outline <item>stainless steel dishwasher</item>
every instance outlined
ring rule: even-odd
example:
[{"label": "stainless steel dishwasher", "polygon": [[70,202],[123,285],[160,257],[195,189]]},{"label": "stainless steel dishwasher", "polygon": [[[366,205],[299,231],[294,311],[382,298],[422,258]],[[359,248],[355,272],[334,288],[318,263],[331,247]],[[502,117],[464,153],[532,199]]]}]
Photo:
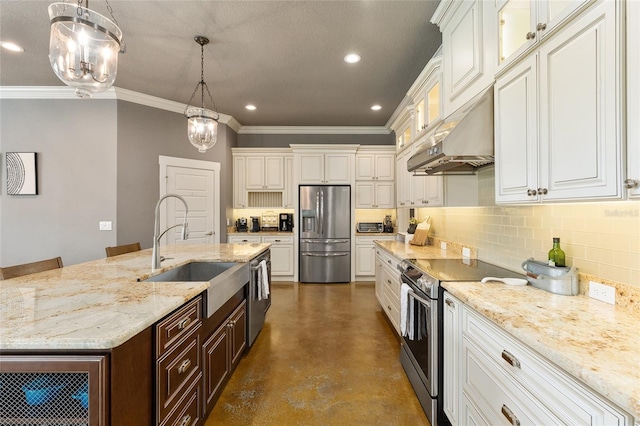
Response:
[{"label": "stainless steel dishwasher", "polygon": [[[247,300],[248,308],[247,334],[248,338],[248,345],[252,346],[264,323],[267,311],[271,305],[271,272],[270,249],[250,261],[250,278],[248,296]],[[264,260],[266,262],[268,271],[269,295],[261,300],[259,300],[258,286],[260,285],[258,271],[260,263]]]}]

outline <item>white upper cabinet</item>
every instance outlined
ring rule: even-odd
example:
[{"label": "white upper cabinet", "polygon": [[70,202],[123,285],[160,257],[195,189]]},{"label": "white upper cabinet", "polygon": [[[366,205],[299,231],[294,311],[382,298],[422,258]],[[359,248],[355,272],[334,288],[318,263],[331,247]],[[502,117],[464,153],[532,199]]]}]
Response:
[{"label": "white upper cabinet", "polygon": [[636,1],[627,1],[627,97],[627,174],[625,180],[625,186],[628,192],[628,196],[634,198],[640,198],[640,118],[640,80],[638,77],[640,74],[640,49],[637,48],[637,44],[640,39],[640,2]]},{"label": "white upper cabinet", "polygon": [[284,155],[285,188],[283,194],[283,208],[295,208],[295,193],[297,186],[294,180],[294,159],[293,155]]},{"label": "white upper cabinet", "polygon": [[550,35],[559,27],[574,17],[595,0],[499,0],[496,5],[497,19],[493,22],[497,25],[498,59],[498,72],[503,69],[527,51]]},{"label": "white upper cabinet", "polygon": [[360,209],[365,208],[395,208],[394,183],[390,181],[382,181],[378,182],[368,181],[358,181],[355,185],[355,193],[356,203],[355,207]]},{"label": "white upper cabinet", "polygon": [[233,204],[234,208],[247,208],[247,194],[245,178],[246,178],[245,171],[245,157],[237,156],[233,156]]},{"label": "white upper cabinet", "polygon": [[436,55],[430,60],[407,93],[411,98],[413,102],[413,121],[414,125],[413,134],[413,141],[418,140],[437,124],[441,121],[443,115],[442,110],[443,105],[441,99],[442,55],[436,51]]},{"label": "white upper cabinet", "polygon": [[355,175],[354,171],[355,165],[355,155],[358,145],[291,145],[294,151],[297,174],[299,184],[353,184]]},{"label": "white upper cabinet", "polygon": [[246,188],[250,190],[280,190],[284,189],[284,160],[283,156],[272,156],[267,155],[263,156],[246,156],[246,171],[247,175],[246,182]]},{"label": "white upper cabinet", "polygon": [[355,178],[357,181],[376,180],[393,181],[395,178],[395,151],[387,149],[383,150],[378,148],[370,149],[367,147],[361,147],[356,154],[355,162],[356,166]]},{"label": "white upper cabinet", "polygon": [[494,2],[480,0],[466,1],[442,0],[430,22],[438,25],[442,33],[442,86],[443,114],[445,118],[454,112],[493,83],[497,52],[497,44],[493,42],[495,38],[495,7]]},{"label": "white upper cabinet", "polygon": [[497,203],[613,198],[621,198],[621,133],[622,127],[621,100],[621,27],[617,21],[620,4],[616,2],[603,1],[585,12],[544,43],[535,55],[518,64],[498,80],[495,89],[496,199]]}]

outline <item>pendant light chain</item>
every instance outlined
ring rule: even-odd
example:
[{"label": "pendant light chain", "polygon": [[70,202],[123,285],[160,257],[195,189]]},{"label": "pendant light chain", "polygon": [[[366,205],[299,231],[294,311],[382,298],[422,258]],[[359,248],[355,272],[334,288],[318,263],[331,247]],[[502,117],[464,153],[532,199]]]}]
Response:
[{"label": "pendant light chain", "polygon": [[201,92],[201,103],[203,110],[204,108],[204,89],[205,85],[204,78],[204,44],[201,44],[201,78],[200,83],[203,87],[203,89]]},{"label": "pendant light chain", "polygon": [[213,109],[216,115],[218,115],[217,108],[209,89],[207,84],[204,80],[204,45],[209,43],[207,39],[206,41],[200,40],[199,42],[197,37],[196,41],[201,47],[201,79],[196,85],[187,105],[185,109],[185,114],[196,94],[199,87],[201,90],[201,108],[205,110],[204,101],[204,94],[205,88],[208,95],[210,103],[213,105]]}]

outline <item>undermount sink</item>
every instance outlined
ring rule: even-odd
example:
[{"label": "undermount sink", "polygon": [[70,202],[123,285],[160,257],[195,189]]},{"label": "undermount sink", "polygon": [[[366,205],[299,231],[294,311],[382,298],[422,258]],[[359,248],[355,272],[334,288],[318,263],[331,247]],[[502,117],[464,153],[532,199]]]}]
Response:
[{"label": "undermount sink", "polygon": [[207,318],[212,315],[228,300],[246,284],[250,281],[250,267],[248,263],[203,262],[192,262],[177,267],[146,279],[142,282],[198,282],[209,281],[210,287],[205,291],[205,295],[206,304],[205,308]]}]

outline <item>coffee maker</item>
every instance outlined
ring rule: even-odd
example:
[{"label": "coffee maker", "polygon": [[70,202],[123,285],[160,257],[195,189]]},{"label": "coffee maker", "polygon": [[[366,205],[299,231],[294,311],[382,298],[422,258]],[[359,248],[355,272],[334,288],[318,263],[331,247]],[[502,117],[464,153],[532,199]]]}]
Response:
[{"label": "coffee maker", "polygon": [[392,233],[393,231],[393,227],[392,220],[390,215],[386,215],[383,222],[383,232],[386,233]]},{"label": "coffee maker", "polygon": [[259,217],[255,216],[252,216],[250,217],[251,221],[251,226],[250,231],[253,232],[259,232],[260,230],[260,224]]},{"label": "coffee maker", "polygon": [[239,218],[236,222],[236,231],[239,232],[246,232],[248,231],[248,227],[247,220],[246,218]]},{"label": "coffee maker", "polygon": [[288,232],[292,232],[294,227],[293,220],[293,214],[291,213],[280,213],[279,216],[279,231]]}]

